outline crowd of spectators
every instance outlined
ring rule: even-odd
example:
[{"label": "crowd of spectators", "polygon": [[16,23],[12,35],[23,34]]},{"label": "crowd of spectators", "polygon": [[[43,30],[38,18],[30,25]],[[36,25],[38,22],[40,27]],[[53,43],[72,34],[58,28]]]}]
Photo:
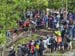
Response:
[{"label": "crowd of spectators", "polygon": [[[58,50],[62,49],[60,50],[70,49],[68,48],[72,49],[72,44],[71,40],[74,40],[75,38],[75,14],[73,13],[69,13],[67,14],[67,18],[65,18],[65,11],[64,13],[59,11],[58,10],[55,14],[54,12],[52,13],[49,12],[49,14],[45,13],[41,11],[38,12],[38,11],[33,12],[29,11],[28,11],[26,15],[26,18],[28,19],[24,20],[20,20],[17,22],[19,26],[14,32],[17,33],[18,31],[22,31],[20,32],[25,31],[29,31],[27,30],[34,32],[35,32],[41,29],[45,29],[50,28],[52,31],[53,32],[49,34],[45,34],[47,35],[42,39],[35,40],[31,40],[29,43],[21,45],[22,46],[18,46],[18,56],[26,56],[24,55],[33,56],[43,56],[44,53],[48,51],[48,52],[52,52]],[[14,56],[14,52],[15,53],[13,49],[11,50],[9,54],[10,54],[9,56],[11,56],[11,55],[12,52],[12,56],[13,56]],[[11,33],[10,35],[10,31],[8,31],[6,35],[8,36],[6,37],[10,37]]]}]

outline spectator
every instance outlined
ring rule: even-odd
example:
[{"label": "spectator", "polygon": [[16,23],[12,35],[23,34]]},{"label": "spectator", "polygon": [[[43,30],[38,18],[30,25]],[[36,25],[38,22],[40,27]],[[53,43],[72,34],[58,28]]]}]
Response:
[{"label": "spectator", "polygon": [[39,48],[40,46],[39,52],[39,56],[43,56],[44,46],[42,42],[41,41]]},{"label": "spectator", "polygon": [[73,38],[74,41],[75,39],[75,24],[72,30]]},{"label": "spectator", "polygon": [[9,29],[6,33],[7,38],[7,42],[10,42],[11,40],[11,33]]},{"label": "spectator", "polygon": [[28,20],[24,22],[23,27],[24,25],[24,30],[27,31],[28,31],[30,24],[29,20]]},{"label": "spectator", "polygon": [[44,19],[45,19],[46,27],[48,27],[48,16],[49,15],[45,14]]},{"label": "spectator", "polygon": [[[41,40],[39,39],[36,41],[33,40],[28,43],[26,47],[26,45],[21,45],[18,49],[19,54],[18,52],[19,55],[17,56],[26,56],[24,55],[28,54],[28,56],[43,56],[43,50],[44,52],[44,53],[48,51],[54,52],[53,51],[57,49],[55,48],[59,48],[60,50],[60,47],[63,47],[63,51],[65,49],[67,49],[67,47],[71,47],[72,49],[72,44],[71,46],[72,43],[69,38],[73,36],[74,39],[75,37],[75,25],[73,25],[74,21],[74,15],[70,14],[71,15],[67,15],[69,16],[68,19],[63,19],[65,15],[66,14],[60,13],[59,13],[55,15],[55,12],[52,12],[51,15],[48,16],[47,14],[43,15],[42,16],[41,18],[40,14],[42,13],[38,12],[35,11],[34,13],[34,17],[33,20],[30,20],[26,19],[28,20],[24,22],[25,21],[20,20],[19,23],[19,27],[20,25],[19,30],[17,27],[14,31],[14,33],[17,33],[20,29],[21,33],[24,29],[24,31],[28,31],[30,29],[30,31],[32,34],[31,30],[31,28],[33,32],[36,33],[36,32],[37,31],[38,33],[39,35],[43,35],[41,31],[40,33],[39,29],[44,29],[42,28],[47,27],[48,27],[52,30],[53,30],[55,31],[51,34],[49,35],[51,36],[45,36],[45,38]],[[33,17],[33,13],[29,10],[27,12],[27,18],[30,18],[31,19]],[[11,36],[11,32],[9,30],[6,32],[6,35],[9,39]],[[10,50],[9,54],[14,56],[15,55],[15,51],[14,50]],[[34,31],[36,30],[35,29],[39,30]],[[29,32],[26,33],[28,34]],[[15,37],[17,36],[16,34]],[[14,54],[11,54],[12,53]]]},{"label": "spectator", "polygon": [[53,52],[54,48],[55,40],[53,35],[52,33],[50,37],[51,37],[49,40],[49,44],[51,45],[48,45],[48,47],[50,50],[50,52]]},{"label": "spectator", "polygon": [[16,56],[15,53],[15,51],[13,47],[11,47],[9,53],[9,55],[7,56]]},{"label": "spectator", "polygon": [[16,47],[18,48],[17,52],[17,56],[22,56],[21,46]]},{"label": "spectator", "polygon": [[21,47],[22,56],[25,56],[26,55],[28,51],[26,45],[27,44],[23,44]]},{"label": "spectator", "polygon": [[21,20],[18,22],[20,27],[21,26],[23,25],[23,21]]},{"label": "spectator", "polygon": [[51,16],[49,16],[48,23],[48,28],[49,26],[52,30],[53,26],[53,17]]}]

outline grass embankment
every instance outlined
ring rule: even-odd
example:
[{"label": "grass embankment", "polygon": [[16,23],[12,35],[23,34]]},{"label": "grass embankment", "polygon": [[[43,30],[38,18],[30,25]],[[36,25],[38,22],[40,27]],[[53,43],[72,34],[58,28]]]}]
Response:
[{"label": "grass embankment", "polygon": [[[15,50],[19,50],[17,48],[18,45],[20,45],[24,44],[29,43],[30,40],[36,40],[40,37],[39,36],[38,34],[35,34],[29,37],[25,37],[19,40],[12,45],[15,47]],[[62,56],[64,54],[64,56],[66,55],[63,53],[59,52],[61,51],[55,51],[57,52],[50,53],[46,53],[46,56]],[[74,45],[75,41],[73,41],[73,47],[75,47],[75,43]],[[67,55],[68,55],[68,54],[67,53]]]},{"label": "grass embankment", "polygon": [[37,40],[39,37],[39,35],[35,34],[29,37],[25,37],[19,40],[12,45],[15,47],[17,47],[19,45],[25,44],[29,42],[31,40]]}]

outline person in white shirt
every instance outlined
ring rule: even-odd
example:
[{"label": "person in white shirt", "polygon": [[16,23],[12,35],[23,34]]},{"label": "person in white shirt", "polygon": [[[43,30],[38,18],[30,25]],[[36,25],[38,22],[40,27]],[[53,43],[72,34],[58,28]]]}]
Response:
[{"label": "person in white shirt", "polygon": [[44,46],[44,50],[43,53],[46,53],[48,49],[47,46],[47,38],[45,37],[43,41]]},{"label": "person in white shirt", "polygon": [[44,46],[45,50],[47,47],[47,39],[45,39],[43,40]]}]

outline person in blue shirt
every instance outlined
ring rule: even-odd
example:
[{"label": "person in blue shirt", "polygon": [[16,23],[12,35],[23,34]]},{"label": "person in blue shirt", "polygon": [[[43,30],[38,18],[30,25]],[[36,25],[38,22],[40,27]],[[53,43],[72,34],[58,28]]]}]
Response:
[{"label": "person in blue shirt", "polygon": [[48,16],[49,15],[45,14],[44,19],[45,19],[46,27],[48,27]]}]

